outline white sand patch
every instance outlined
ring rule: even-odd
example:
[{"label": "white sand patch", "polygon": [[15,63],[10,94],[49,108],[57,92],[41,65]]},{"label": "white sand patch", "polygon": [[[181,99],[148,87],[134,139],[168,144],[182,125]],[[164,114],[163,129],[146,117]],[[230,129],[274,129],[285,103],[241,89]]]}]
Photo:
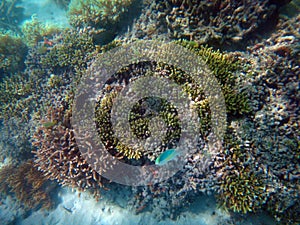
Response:
[{"label": "white sand patch", "polygon": [[7,198],[1,198],[0,196],[0,224],[3,225],[10,224],[14,224],[14,221],[18,218],[22,217],[22,216],[25,212],[21,205],[9,196],[5,197]]},{"label": "white sand patch", "polygon": [[82,193],[79,198],[78,193],[71,192],[71,189],[64,188],[61,193],[61,203],[53,210],[49,212],[43,211],[38,211],[33,213],[28,217],[19,223],[21,225],[33,225],[31,224],[40,225],[61,225],[59,224],[86,225],[214,225],[229,219],[229,215],[217,209],[214,199],[210,197],[204,196],[190,207],[193,207],[192,211],[182,213],[176,221],[168,219],[163,221],[157,221],[151,212],[146,212],[136,215],[127,208],[123,208],[104,198],[99,200],[98,203],[89,193]]}]

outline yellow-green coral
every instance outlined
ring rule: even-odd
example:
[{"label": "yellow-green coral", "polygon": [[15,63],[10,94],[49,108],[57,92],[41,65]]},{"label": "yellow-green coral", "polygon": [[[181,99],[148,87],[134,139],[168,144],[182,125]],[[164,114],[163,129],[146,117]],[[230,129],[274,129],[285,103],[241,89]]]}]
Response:
[{"label": "yellow-green coral", "polygon": [[93,42],[92,38],[87,34],[80,34],[73,30],[64,30],[61,35],[63,38],[62,42],[58,43],[51,48],[50,51],[46,52],[44,56],[41,61],[41,64],[46,68],[50,68],[54,74],[56,70],[61,71],[61,69],[66,69],[70,70],[70,69],[74,71],[79,72],[86,69],[87,62],[91,59],[92,55],[98,51],[96,47]]},{"label": "yellow-green coral", "polygon": [[[208,134],[211,127],[211,112],[209,106],[209,99],[205,97],[203,90],[198,86],[191,75],[187,74],[179,68],[160,62],[144,62],[131,67],[130,65],[118,72],[113,83],[124,82],[122,79],[127,79],[130,83],[130,78],[134,78],[138,76],[165,76],[169,79],[173,80],[176,84],[181,85],[183,89],[190,97],[192,101],[192,105],[197,111],[200,118],[200,132],[204,137]],[[166,126],[166,134],[162,142],[163,147],[174,147],[181,134],[180,127],[180,122],[176,112],[176,108],[165,100],[151,97],[142,100],[145,104],[139,102],[132,108],[128,119],[130,124],[131,132],[138,138],[145,139],[151,136],[151,125],[150,121],[155,117],[160,117]],[[193,49],[197,54],[201,56],[213,73],[212,75],[216,76],[224,93],[227,110],[228,113],[237,114],[242,114],[248,111],[246,96],[235,90],[235,77],[234,73],[240,68],[239,62],[234,60],[229,56],[218,51],[214,51],[210,48],[195,45],[193,42],[179,42],[184,46]],[[111,92],[100,101],[96,111],[96,118],[102,142],[115,149],[126,157],[140,159],[140,153],[136,154],[139,150],[135,151],[129,147],[122,144],[114,137],[114,133],[110,121],[110,112],[116,92]],[[144,75],[132,68],[147,68],[151,70],[151,74],[148,70]],[[150,159],[154,153],[143,152],[143,156]],[[151,109],[151,102],[156,104],[160,106],[156,109]],[[147,107],[148,113],[144,114]]]},{"label": "yellow-green coral", "polygon": [[128,7],[132,4],[133,0],[113,0],[109,1],[105,0],[72,0],[69,6],[68,14],[70,18],[70,22],[73,26],[80,27],[90,25],[94,27],[105,27],[116,23],[120,20],[120,16],[125,12],[126,12]]},{"label": "yellow-green coral", "polygon": [[252,159],[248,148],[242,145],[236,137],[234,132],[229,128],[226,136],[225,137],[225,144],[223,152],[225,160],[223,163],[221,171],[217,172],[223,175],[219,177],[220,185],[220,191],[217,195],[220,205],[235,212],[247,213],[248,212],[253,212],[259,209],[266,202],[267,196],[267,186],[261,174],[256,173],[252,163],[246,162]]},{"label": "yellow-green coral", "polygon": [[266,188],[261,179],[254,174],[249,168],[245,168],[239,167],[241,168],[236,168],[225,176],[222,184],[221,185],[222,193],[219,197],[223,202],[223,206],[236,212],[240,212],[245,213],[254,211],[260,207],[264,203],[265,199],[265,192]]},{"label": "yellow-green coral", "polygon": [[0,84],[0,119],[7,119],[14,116],[18,116],[19,118],[26,119],[29,115],[29,108],[30,108],[29,104],[30,98],[25,98],[32,92],[33,84],[24,74],[20,73],[21,74],[16,74],[10,77],[4,77]]},{"label": "yellow-green coral", "polygon": [[106,144],[106,147],[113,148],[114,148],[119,152],[129,159],[138,159],[142,156],[142,152],[139,150],[135,150],[130,147],[123,144],[114,136],[114,133],[110,119],[110,114],[113,104],[113,102],[117,95],[117,92],[113,91],[114,92],[109,93],[104,97],[101,100],[97,105],[95,114],[96,118],[96,122],[101,141]]},{"label": "yellow-green coral", "polygon": [[135,159],[137,160],[141,158],[142,154],[142,150],[132,150],[134,149],[130,147],[119,142],[116,147],[117,151],[121,153],[126,157],[129,159]]},{"label": "yellow-green coral", "polygon": [[61,29],[52,25],[44,24],[37,19],[36,15],[33,15],[30,20],[24,22],[21,29],[25,40],[25,43],[29,46],[34,46],[38,43],[36,42],[43,40],[43,38],[50,36],[61,31]]},{"label": "yellow-green coral", "polygon": [[24,67],[24,61],[27,50],[26,45],[25,45],[20,37],[7,33],[1,33],[0,31],[0,73],[14,73],[19,71],[23,69]]},{"label": "yellow-green coral", "polygon": [[242,66],[240,61],[234,58],[227,54],[222,53],[218,50],[216,51],[211,48],[201,45],[196,42],[182,40],[175,42],[193,51],[203,59],[206,64],[218,81],[221,86],[222,90],[225,100],[226,105],[226,109],[229,114],[240,115],[251,112],[249,105],[247,96],[245,92],[241,92],[237,91],[236,84],[236,78],[235,73],[242,70]]}]

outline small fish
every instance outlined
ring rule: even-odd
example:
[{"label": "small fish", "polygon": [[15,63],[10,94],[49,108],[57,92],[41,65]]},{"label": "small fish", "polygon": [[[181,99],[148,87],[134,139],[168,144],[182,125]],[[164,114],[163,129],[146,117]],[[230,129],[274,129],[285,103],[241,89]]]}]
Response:
[{"label": "small fish", "polygon": [[68,213],[72,213],[74,212],[70,209],[64,206],[62,206],[64,210],[65,209]]},{"label": "small fish", "polygon": [[42,124],[43,126],[43,127],[47,128],[51,128],[57,124],[57,122],[55,121],[50,121],[46,122]]},{"label": "small fish", "polygon": [[44,38],[44,46],[53,46],[53,42],[49,40],[45,37]]},{"label": "small fish", "polygon": [[167,150],[162,153],[156,158],[155,163],[157,165],[163,165],[170,161],[171,160],[172,160],[178,155],[178,151],[175,150],[177,149],[169,149]]}]

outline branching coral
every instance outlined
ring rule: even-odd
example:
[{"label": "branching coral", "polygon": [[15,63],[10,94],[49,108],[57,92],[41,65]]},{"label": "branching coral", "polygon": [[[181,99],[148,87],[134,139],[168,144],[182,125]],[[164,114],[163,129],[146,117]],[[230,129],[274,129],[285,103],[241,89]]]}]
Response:
[{"label": "branching coral", "polygon": [[0,77],[4,76],[4,74],[6,75],[16,73],[21,70],[24,69],[24,61],[27,50],[26,46],[23,42],[21,38],[10,34],[8,33],[1,33],[0,31]]},{"label": "branching coral", "polygon": [[84,190],[90,188],[94,189],[94,193],[97,197],[99,194],[99,187],[102,187],[102,180],[98,173],[94,170],[91,167],[82,156],[76,143],[73,131],[70,125],[70,111],[62,107],[60,108],[50,109],[47,117],[41,120],[41,124],[34,136],[34,145],[38,148],[34,152],[36,156],[35,165],[48,179],[58,181],[60,184],[70,186]]},{"label": "branching coral", "polygon": [[98,53],[96,47],[94,44],[92,39],[87,33],[79,34],[73,30],[64,30],[60,36],[57,37],[52,41],[57,44],[51,48],[46,52],[44,57],[40,60],[44,68],[50,68],[51,72],[56,73],[61,72],[61,70],[70,70],[79,72],[86,67],[88,61],[90,61],[94,54]]},{"label": "branching coral", "polygon": [[236,43],[244,43],[264,26],[272,26],[271,20],[278,15],[277,9],[283,4],[289,1],[273,1],[269,0],[259,1],[248,0],[242,1],[219,1],[177,0],[169,0],[165,1],[158,0],[154,1],[147,1],[145,8],[130,32],[126,36],[137,38],[151,38],[159,36],[166,36],[172,39],[179,39],[194,40],[203,44],[207,44],[221,48],[225,48],[229,44],[235,43],[230,48],[242,47]]},{"label": "branching coral", "polygon": [[72,26],[77,28],[81,28],[84,30],[88,30],[90,35],[92,35],[98,43],[108,43],[113,40],[116,34],[120,32],[122,25],[124,25],[124,21],[128,21],[131,16],[128,12],[132,8],[134,8],[134,4],[135,0],[114,0],[110,1],[104,0],[72,0],[69,6],[68,14],[69,16],[69,21]]},{"label": "branching coral", "polygon": [[251,147],[248,142],[241,144],[236,135],[230,129],[225,139],[225,144],[224,149],[217,158],[221,158],[224,160],[216,160],[216,168],[220,168],[217,172],[220,185],[220,190],[217,196],[220,202],[220,205],[235,212],[240,212],[244,213],[256,211],[261,208],[266,201],[268,196],[266,181],[263,175],[257,171],[253,164],[254,159],[250,152]]},{"label": "branching coral", "polygon": [[114,0],[110,1],[102,0],[72,0],[69,6],[69,11],[68,11],[70,18],[70,23],[76,27],[89,26],[107,28],[107,26],[113,25],[119,21],[122,14],[126,12],[128,7],[132,4],[133,0]]},{"label": "branching coral", "polygon": [[[169,131],[166,135],[166,137],[162,144],[162,145],[170,147],[170,142],[175,142],[174,139],[178,139],[180,132],[178,132],[179,126],[178,118],[176,117],[176,113],[172,113],[171,109],[174,110],[170,105],[165,102],[161,100],[155,99],[144,99],[144,101],[134,106],[129,116],[129,121],[132,132],[139,138],[145,139],[151,135],[151,128],[149,127],[149,123],[151,119],[154,115],[162,118],[166,125]],[[111,119],[110,115],[113,102],[117,95],[117,92],[112,92],[103,97],[99,102],[96,107],[96,113],[95,113],[98,130],[102,142],[106,144],[107,149],[115,149],[124,156],[129,159],[140,159],[143,155],[146,156],[153,161],[158,155],[151,152],[144,152],[143,149],[134,149],[131,147],[126,145],[120,141],[114,136],[114,132],[110,120]],[[147,115],[143,115],[147,107],[143,107],[144,103],[150,101],[155,101],[157,105],[159,105],[161,109],[159,110],[151,109],[147,110],[154,110]]]},{"label": "branching coral", "polygon": [[0,28],[2,28],[6,30],[10,30],[19,33],[18,23],[21,22],[24,16],[22,13],[22,8],[17,6],[18,1],[16,0],[1,0],[0,5]]},{"label": "branching coral", "polygon": [[39,41],[43,40],[43,38],[46,38],[52,36],[60,31],[60,28],[52,26],[46,25],[39,21],[35,15],[33,15],[29,21],[25,21],[21,28],[25,41],[26,44],[31,47],[35,46],[38,42]]},{"label": "branching coral", "polygon": [[218,50],[216,51],[210,48],[200,45],[197,42],[179,41],[176,43],[178,43],[197,53],[201,57],[212,72],[214,76],[218,79],[220,85],[221,85],[224,96],[225,97],[226,109],[229,114],[237,115],[241,115],[250,112],[250,108],[248,102],[248,98],[246,93],[237,91],[238,87],[236,82],[237,78],[236,72],[243,71],[242,62],[225,53],[222,53]]},{"label": "branching coral", "polygon": [[0,109],[1,109],[0,114],[0,118],[3,119],[8,120],[10,117],[17,116],[26,120],[27,116],[28,116],[26,112],[29,107],[27,103],[29,99],[26,99],[32,90],[32,83],[28,82],[28,78],[22,73],[13,75],[12,77],[4,77],[0,85],[0,100],[1,104]]},{"label": "branching coral", "polygon": [[[107,149],[113,149],[120,153],[127,158],[144,159],[146,158],[152,161],[165,149],[176,147],[176,142],[180,136],[180,123],[177,118],[176,109],[163,100],[152,98],[144,99],[136,105],[133,108],[129,119],[132,131],[137,138],[144,139],[148,138],[151,133],[151,128],[149,124],[152,118],[157,117],[161,118],[166,127],[166,135],[162,143],[163,148],[149,151],[138,149],[133,150],[132,147],[126,146],[114,137],[114,133],[110,119],[110,111],[118,92],[133,80],[139,77],[144,77],[149,75],[167,77],[177,84],[182,86],[184,91],[189,95],[193,103],[192,107],[196,107],[198,113],[201,118],[201,133],[204,137],[209,133],[210,125],[210,117],[209,100],[205,98],[203,90],[195,84],[193,77],[187,74],[179,68],[160,62],[141,62],[124,68],[108,81],[104,90],[103,96],[100,96],[96,107],[96,119],[99,133],[102,141],[105,145]],[[195,52],[201,57],[211,70],[214,76],[216,76],[224,92],[227,111],[229,115],[242,115],[249,112],[250,108],[247,101],[247,97],[245,93],[240,93],[236,85],[236,79],[235,72],[241,69],[241,62],[225,54],[200,45],[194,42],[181,41],[177,42]],[[156,109],[151,108],[151,101],[152,105],[156,105]],[[94,71],[98,68],[92,68]]]},{"label": "branching coral", "polygon": [[13,193],[15,197],[29,209],[40,207],[47,209],[52,208],[52,202],[50,196],[51,186],[47,180],[40,171],[35,168],[32,160],[24,161],[20,166],[9,165],[1,168],[0,173],[0,192],[5,194],[9,194]]}]

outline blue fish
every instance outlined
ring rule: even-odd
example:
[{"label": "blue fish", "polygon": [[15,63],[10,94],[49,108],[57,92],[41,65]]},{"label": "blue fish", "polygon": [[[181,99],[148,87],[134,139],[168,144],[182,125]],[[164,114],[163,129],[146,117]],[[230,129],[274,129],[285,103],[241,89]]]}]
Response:
[{"label": "blue fish", "polygon": [[171,160],[172,160],[178,155],[178,151],[177,153],[176,149],[169,149],[167,150],[162,153],[156,158],[155,163],[157,165],[163,165],[170,161]]}]

